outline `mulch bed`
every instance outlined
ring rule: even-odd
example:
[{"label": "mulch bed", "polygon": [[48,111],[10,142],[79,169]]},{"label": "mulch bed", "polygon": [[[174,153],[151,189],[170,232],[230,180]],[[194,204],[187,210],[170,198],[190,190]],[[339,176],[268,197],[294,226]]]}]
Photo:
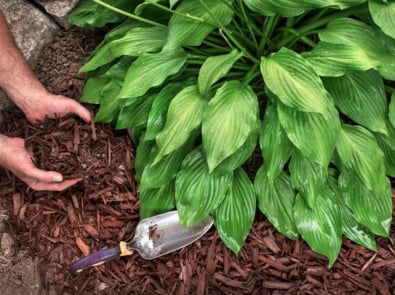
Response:
[{"label": "mulch bed", "polygon": [[[316,294],[393,294],[395,287],[395,247],[388,239],[378,238],[378,251],[374,253],[345,239],[338,260],[330,270],[327,266],[327,258],[313,252],[302,240],[292,241],[279,234],[259,212],[246,242],[238,257],[231,253],[220,240],[214,227],[203,237],[192,245],[171,254],[152,260],[144,260],[136,253],[84,271],[76,275],[69,273],[69,265],[88,252],[117,244],[121,240],[129,240],[133,238],[135,227],[139,220],[139,202],[133,175],[134,147],[127,132],[112,130],[107,124],[88,124],[74,117],[51,120],[32,126],[17,109],[6,112],[2,132],[11,136],[18,136],[26,139],[26,143],[34,152],[37,166],[60,171],[68,177],[82,177],[83,181],[63,192],[34,192],[8,172],[0,170],[0,199],[9,212],[8,229],[17,242],[17,246],[29,248],[32,256],[39,260],[39,272],[44,290],[54,288],[58,294]],[[81,92],[83,80],[72,71],[82,63],[90,47],[84,49],[84,35],[93,33],[73,29],[68,32],[62,32],[55,41],[54,49],[47,51],[38,70],[43,77],[50,76],[44,82],[51,91],[78,99]],[[52,56],[66,56],[71,53],[71,57],[79,56],[72,67],[57,64],[48,66]],[[60,81],[48,72],[55,68],[59,71]],[[68,49],[58,45],[64,42],[70,45],[70,37],[73,42]],[[395,239],[395,223],[392,223],[391,237]],[[44,65],[49,71],[43,70]]]}]

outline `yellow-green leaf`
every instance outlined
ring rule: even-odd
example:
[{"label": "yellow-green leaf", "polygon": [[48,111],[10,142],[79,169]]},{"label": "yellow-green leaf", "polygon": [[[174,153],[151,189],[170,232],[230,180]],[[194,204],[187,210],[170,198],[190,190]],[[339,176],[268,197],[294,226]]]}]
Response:
[{"label": "yellow-green leaf", "polygon": [[242,168],[238,168],[234,173],[229,190],[220,204],[215,211],[215,225],[218,231],[220,237],[227,247],[233,251],[237,256],[251,228],[255,216],[256,208],[256,198],[253,185],[246,172]]},{"label": "yellow-green leaf", "polygon": [[259,106],[257,96],[250,86],[242,86],[241,82],[237,81],[229,81],[224,83],[222,87],[218,90],[213,98],[209,102],[207,106],[202,124],[202,136],[204,148],[207,154],[208,165],[211,172],[216,167],[224,160],[238,150],[246,141],[251,132],[255,131],[257,127]]},{"label": "yellow-green leaf", "polygon": [[205,100],[203,100],[198,90],[197,84],[185,88],[182,90],[174,97],[169,106],[166,122],[162,131],[157,135],[156,140],[159,150],[155,162],[156,163],[162,159],[166,155],[182,146],[187,140],[191,132],[201,124],[204,109],[207,104]]},{"label": "yellow-green leaf", "polygon": [[304,112],[327,113],[328,103],[327,93],[321,80],[312,67],[302,56],[291,50],[286,48],[282,48],[277,52],[271,55],[267,58],[262,58],[261,67],[262,74],[267,87],[279,98],[281,102],[289,107],[294,108]]},{"label": "yellow-green leaf", "polygon": [[382,191],[382,184],[385,179],[385,173],[384,156],[373,134],[363,127],[343,124],[341,128],[339,139],[336,145],[336,149],[340,157],[342,164],[348,169],[354,172],[360,179],[365,186],[374,193],[377,194]]}]

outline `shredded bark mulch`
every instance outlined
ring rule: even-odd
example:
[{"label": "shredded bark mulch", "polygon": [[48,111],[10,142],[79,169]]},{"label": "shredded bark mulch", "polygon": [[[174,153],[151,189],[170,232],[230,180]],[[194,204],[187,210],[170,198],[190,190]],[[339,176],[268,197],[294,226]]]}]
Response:
[{"label": "shredded bark mulch", "polygon": [[[126,131],[115,131],[105,124],[88,124],[74,117],[51,120],[35,125],[29,124],[18,110],[6,111],[2,133],[27,139],[26,144],[34,153],[37,166],[62,172],[67,177],[82,177],[83,181],[63,192],[34,192],[8,172],[0,169],[0,199],[9,212],[8,229],[17,242],[17,247],[28,247],[32,256],[39,260],[39,272],[43,288],[47,290],[53,287],[57,294],[378,294],[389,295],[395,292],[395,248],[389,239],[377,238],[378,252],[372,252],[345,239],[337,262],[329,270],[327,259],[311,250],[302,240],[292,241],[279,234],[263,216],[258,213],[248,238],[238,257],[231,253],[220,240],[214,227],[203,237],[192,245],[171,254],[152,260],[144,260],[137,254],[117,259],[99,266],[90,268],[76,275],[70,274],[69,267],[72,262],[95,250],[116,245],[122,240],[128,241],[133,238],[136,225],[139,220],[139,200],[133,176],[134,145]],[[82,61],[89,49],[84,49],[84,32],[73,29],[58,36],[52,49],[47,52],[38,70],[46,86],[54,92],[78,99],[82,86],[82,78],[71,73]],[[72,67],[64,65],[52,56],[67,56],[71,52],[73,57],[79,56]],[[64,77],[59,81],[49,74],[55,68]],[[391,229],[391,238],[395,239],[395,222]],[[74,45],[65,50],[62,42]],[[42,70],[44,64],[49,70]],[[47,66],[52,60],[53,66]],[[46,75],[52,78],[45,80]]]}]

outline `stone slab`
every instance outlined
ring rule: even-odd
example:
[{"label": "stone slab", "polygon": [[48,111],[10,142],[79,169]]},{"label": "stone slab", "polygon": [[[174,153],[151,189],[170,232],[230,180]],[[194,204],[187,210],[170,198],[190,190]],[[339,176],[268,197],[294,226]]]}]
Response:
[{"label": "stone slab", "polygon": [[58,22],[58,24],[65,28],[65,29],[69,29],[72,25],[69,23],[67,18],[69,13],[75,8],[80,1],[81,0],[32,0],[40,6],[50,15]]}]

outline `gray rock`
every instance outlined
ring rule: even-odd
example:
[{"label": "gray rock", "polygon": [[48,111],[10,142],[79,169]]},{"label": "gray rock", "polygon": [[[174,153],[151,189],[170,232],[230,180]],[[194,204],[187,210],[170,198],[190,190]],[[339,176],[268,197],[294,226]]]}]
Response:
[{"label": "gray rock", "polygon": [[58,23],[58,24],[67,29],[69,29],[71,26],[67,19],[68,15],[71,11],[80,1],[78,0],[55,0],[57,1],[51,0],[32,0],[39,5],[44,8],[45,11],[55,19]]},{"label": "gray rock", "polygon": [[32,4],[22,0],[15,0],[11,1],[7,0],[0,0],[0,8],[4,14],[16,42],[31,66],[33,67],[39,56],[43,48],[53,40],[55,34],[59,29],[58,25],[53,21],[49,17],[34,6]]}]

